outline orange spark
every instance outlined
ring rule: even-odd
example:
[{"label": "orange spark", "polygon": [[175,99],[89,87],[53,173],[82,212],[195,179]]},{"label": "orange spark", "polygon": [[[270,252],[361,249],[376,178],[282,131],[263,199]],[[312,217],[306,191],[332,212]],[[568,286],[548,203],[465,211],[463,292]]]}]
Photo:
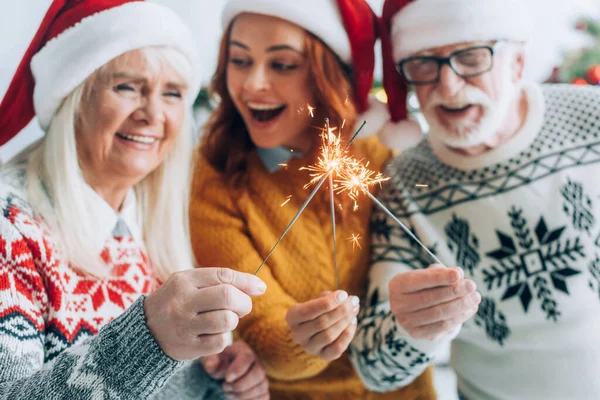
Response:
[{"label": "orange spark", "polygon": [[316,109],[309,104],[307,104],[307,106],[309,113],[312,118],[314,118],[314,110]]},{"label": "orange spark", "polygon": [[291,200],[292,196],[293,195],[289,195],[285,201],[281,204],[281,208],[282,207],[285,205]]},{"label": "orange spark", "polygon": [[359,234],[352,234],[351,238],[346,239],[352,242],[353,250],[354,250],[357,245],[359,249],[363,249],[362,248],[360,244],[361,235]]}]

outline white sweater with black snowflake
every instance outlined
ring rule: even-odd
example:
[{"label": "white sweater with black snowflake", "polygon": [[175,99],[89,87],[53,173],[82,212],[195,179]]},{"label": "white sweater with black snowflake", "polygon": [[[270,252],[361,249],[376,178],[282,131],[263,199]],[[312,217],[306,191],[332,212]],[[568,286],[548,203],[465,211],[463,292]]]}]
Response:
[{"label": "white sweater with black snowflake", "polygon": [[[459,156],[430,139],[397,157],[386,170],[392,179],[380,195],[382,202],[397,216],[448,266],[462,266],[467,277],[475,281],[483,298],[477,315],[462,326],[452,344],[452,363],[457,373],[459,390],[468,399],[600,399],[600,90],[592,87],[526,85],[525,89],[529,104],[529,113],[523,128],[511,141],[479,157]],[[429,266],[433,261],[393,221],[380,212],[373,215],[373,260],[367,301],[360,316],[358,331],[351,347],[351,359],[368,388],[378,391],[388,391],[408,384],[426,368],[443,342],[415,341],[397,324],[389,308],[388,282],[396,274]]]}]

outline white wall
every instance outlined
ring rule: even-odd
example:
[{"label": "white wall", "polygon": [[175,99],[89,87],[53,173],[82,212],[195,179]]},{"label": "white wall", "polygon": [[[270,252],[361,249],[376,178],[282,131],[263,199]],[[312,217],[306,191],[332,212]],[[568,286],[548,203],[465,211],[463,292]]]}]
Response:
[{"label": "white wall", "polygon": [[[530,79],[543,80],[551,71],[552,67],[560,61],[563,50],[581,43],[581,38],[570,29],[576,17],[585,13],[597,16],[600,14],[600,0],[522,0],[530,2],[535,13],[536,36],[532,42],[527,74]],[[3,95],[22,56],[35,32],[49,5],[51,0],[0,0],[0,48],[0,97]],[[203,54],[204,78],[209,79],[216,62],[219,38],[221,33],[220,18],[220,11],[226,0],[151,0],[173,8],[193,30]],[[0,163],[6,160],[25,145],[41,136],[41,132],[35,120],[12,141],[0,148]],[[367,0],[378,14],[382,11],[383,0]],[[378,57],[375,76],[380,77],[380,58]],[[280,0],[284,1],[303,1],[301,0]]]}]

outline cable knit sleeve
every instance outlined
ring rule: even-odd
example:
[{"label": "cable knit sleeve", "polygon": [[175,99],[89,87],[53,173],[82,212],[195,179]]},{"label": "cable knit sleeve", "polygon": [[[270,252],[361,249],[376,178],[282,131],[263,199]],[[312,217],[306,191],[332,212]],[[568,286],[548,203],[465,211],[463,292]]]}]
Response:
[{"label": "cable knit sleeve", "polygon": [[[199,159],[193,185],[190,212],[190,221],[193,250],[199,265],[205,267],[229,267],[243,272],[254,273],[263,260],[254,246],[247,232],[246,223],[234,201],[232,192],[227,188],[222,177],[203,160]],[[260,277],[268,286],[265,294],[253,299],[253,312],[239,322],[238,333],[255,351],[263,363],[270,377],[281,380],[299,380],[315,376],[327,367],[328,362],[317,357],[309,355],[291,339],[289,328],[285,320],[286,311],[297,302],[284,291],[272,274],[267,263],[260,271]]]},{"label": "cable knit sleeve", "polygon": [[93,398],[146,398],[159,391],[169,378],[177,372],[183,364],[171,359],[163,353],[146,327],[142,297],[120,316],[102,328],[97,335],[71,347],[59,354],[50,361],[45,355],[45,319],[49,306],[49,291],[53,288],[47,286],[36,268],[32,252],[44,251],[42,244],[33,249],[7,217],[0,217],[0,399]]}]

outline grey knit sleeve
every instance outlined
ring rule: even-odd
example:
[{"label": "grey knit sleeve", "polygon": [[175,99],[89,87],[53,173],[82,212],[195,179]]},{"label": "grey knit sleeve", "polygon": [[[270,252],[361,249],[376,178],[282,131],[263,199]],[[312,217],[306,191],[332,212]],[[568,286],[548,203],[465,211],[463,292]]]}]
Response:
[{"label": "grey knit sleeve", "polygon": [[[35,399],[141,399],[148,398],[159,392],[171,377],[184,367],[185,363],[175,361],[164,354],[150,333],[146,325],[143,307],[143,296],[120,316],[102,328],[98,334],[64,351],[51,361],[40,366],[39,360],[43,360],[44,349],[41,341],[34,338],[27,349],[17,343],[18,339],[0,331],[0,399],[14,399],[18,398]],[[11,346],[11,340],[16,342]],[[26,373],[28,365],[30,370]]]}]

